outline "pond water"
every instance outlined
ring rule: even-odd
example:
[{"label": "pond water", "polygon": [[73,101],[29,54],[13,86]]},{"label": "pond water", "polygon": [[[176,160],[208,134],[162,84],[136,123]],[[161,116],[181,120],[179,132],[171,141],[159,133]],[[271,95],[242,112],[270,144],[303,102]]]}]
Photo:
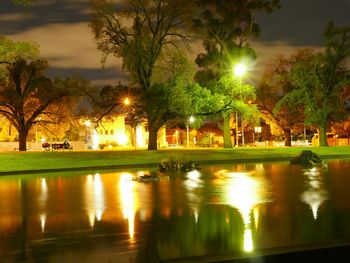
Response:
[{"label": "pond water", "polygon": [[112,262],[156,262],[177,259],[182,263],[186,259],[201,259],[209,258],[213,261],[232,257],[257,254],[263,251],[287,251],[294,247],[350,241],[350,160],[333,160],[328,162],[328,169],[319,168],[307,169],[284,162],[276,163],[241,164],[203,166],[201,170],[182,173],[161,174],[159,181],[145,183],[132,180],[133,177],[144,174],[157,174],[155,169],[91,172],[44,174],[0,177],[0,256],[1,262]]}]

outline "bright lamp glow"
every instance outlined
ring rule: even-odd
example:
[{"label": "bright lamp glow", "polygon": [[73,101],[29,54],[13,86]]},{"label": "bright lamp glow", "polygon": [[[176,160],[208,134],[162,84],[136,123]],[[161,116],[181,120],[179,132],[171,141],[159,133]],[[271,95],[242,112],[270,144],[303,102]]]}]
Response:
[{"label": "bright lamp glow", "polygon": [[237,64],[234,68],[234,74],[239,77],[243,76],[245,74],[246,70],[246,66],[243,64]]},{"label": "bright lamp glow", "polygon": [[86,127],[90,127],[91,125],[91,121],[89,120],[85,120],[84,124],[85,124]]},{"label": "bright lamp glow", "polygon": [[135,191],[135,183],[132,179],[133,175],[126,173],[122,173],[120,179],[119,185],[122,211],[124,218],[128,220],[128,228],[130,240],[134,240],[135,224],[135,216],[137,208],[136,205],[138,201],[136,197]]},{"label": "bright lamp glow", "polygon": [[194,116],[190,116],[189,119],[189,123],[193,123],[195,120]]},{"label": "bright lamp glow", "polygon": [[125,98],[123,102],[125,106],[126,105],[130,105],[130,99],[129,98]]}]

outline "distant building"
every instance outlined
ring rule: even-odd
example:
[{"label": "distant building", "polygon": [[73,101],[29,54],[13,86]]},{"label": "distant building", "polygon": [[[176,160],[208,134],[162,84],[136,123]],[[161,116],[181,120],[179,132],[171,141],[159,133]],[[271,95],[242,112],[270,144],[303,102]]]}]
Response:
[{"label": "distant building", "polygon": [[[148,135],[149,135],[146,121],[142,122],[135,127],[128,123],[126,114],[120,114],[107,117],[103,118],[101,122],[96,126],[92,125],[91,122],[84,120],[83,123],[86,127],[86,142],[87,148],[96,149],[112,148],[116,147],[133,148],[146,148],[148,145]],[[165,132],[165,126],[158,131],[158,143],[160,148],[167,147]]]}]

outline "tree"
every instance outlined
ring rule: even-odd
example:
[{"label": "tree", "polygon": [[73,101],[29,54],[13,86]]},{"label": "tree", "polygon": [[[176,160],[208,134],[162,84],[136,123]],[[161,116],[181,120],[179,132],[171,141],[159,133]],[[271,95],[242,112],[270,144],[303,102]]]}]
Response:
[{"label": "tree", "polygon": [[15,141],[17,134],[13,128],[12,125],[7,119],[0,115],[0,121],[1,125],[0,130],[0,141]]},{"label": "tree", "polygon": [[324,33],[325,51],[314,55],[312,59],[306,63],[297,63],[293,68],[289,77],[292,85],[296,88],[284,96],[283,101],[298,99],[305,104],[305,110],[304,112],[307,122],[316,126],[319,132],[320,146],[327,146],[327,137],[326,133],[332,119],[340,119],[345,105],[341,101],[341,93],[350,84],[350,72],[346,64],[346,60],[350,57],[350,27],[335,27],[331,21],[326,27]]},{"label": "tree", "polygon": [[[196,77],[201,85],[210,89],[214,89],[222,78],[233,74],[232,69],[235,64],[243,60],[249,62],[255,59],[255,53],[253,49],[249,47],[248,41],[249,37],[258,35],[260,31],[259,26],[253,21],[253,12],[257,10],[270,12],[279,6],[279,1],[257,1],[253,0],[239,1],[217,0],[207,0],[203,1],[195,1],[200,8],[199,14],[194,21],[194,27],[202,38],[206,53],[202,53],[197,56],[196,63],[201,68],[198,72]],[[223,120],[224,148],[232,148],[230,132],[230,125],[232,112],[241,110],[233,105],[238,105],[237,101],[245,102],[241,99],[245,97],[242,93],[244,89],[240,92],[236,92],[240,85],[236,85],[230,87],[226,86],[220,93],[231,98],[228,98],[233,101],[226,110],[221,113]],[[232,93],[236,93],[236,97],[231,97]],[[230,91],[230,89],[235,89],[236,91]],[[222,87],[222,83],[218,85]]]},{"label": "tree", "polygon": [[123,60],[123,67],[130,75],[132,79],[141,89],[142,107],[147,117],[149,133],[149,139],[148,150],[157,150],[157,133],[159,129],[164,123],[164,117],[160,116],[159,107],[165,94],[164,87],[158,83],[153,82],[154,69],[165,47],[167,46],[180,47],[179,39],[183,44],[188,45],[188,37],[183,33],[189,12],[189,1],[181,0],[136,0],[134,1],[124,1],[113,6],[112,2],[106,1],[93,1],[91,28],[97,41],[98,48],[103,54],[102,61],[106,60],[107,56],[111,54]]},{"label": "tree", "polygon": [[[256,91],[254,87],[250,85],[242,83],[240,80],[233,76],[228,75],[222,77],[212,85],[211,92],[219,97],[221,96],[221,100],[223,100],[224,107],[222,111],[218,111],[218,114],[211,115],[213,119],[224,120],[219,125],[223,131],[224,144],[224,148],[228,148],[232,147],[231,138],[231,127],[230,123],[232,113],[236,111],[236,119],[239,112],[241,115],[241,120],[245,119],[245,123],[249,122],[256,123],[258,119],[260,114],[255,105],[250,103],[256,99]],[[244,127],[243,122],[241,125],[243,129]]]},{"label": "tree", "polygon": [[[103,117],[112,113],[114,109],[118,108],[118,111],[126,111],[130,114],[128,117],[134,126],[147,116],[145,112],[146,107],[145,102],[151,105],[147,112],[152,112],[148,116],[152,116],[158,119],[151,121],[168,125],[176,125],[180,123],[187,123],[189,116],[196,115],[196,125],[200,123],[203,116],[214,110],[219,105],[212,102],[219,100],[208,91],[210,90],[204,89],[197,84],[193,82],[194,67],[183,53],[173,50],[162,54],[162,59],[155,65],[153,77],[153,86],[145,94],[141,89],[120,84],[116,86],[106,86],[101,89],[98,97],[90,96],[96,105],[95,116],[95,120],[100,121]],[[131,102],[127,107],[122,103],[127,96]],[[147,117],[149,122],[151,117]]]},{"label": "tree", "polygon": [[[33,60],[38,58],[39,56],[39,48],[37,44],[33,42],[23,42],[21,41],[15,42],[8,38],[1,36],[0,37],[0,64],[9,63],[13,62],[16,60],[21,58],[27,60]],[[0,68],[0,72],[1,74],[1,70]]]},{"label": "tree", "polygon": [[289,57],[279,56],[271,61],[267,66],[263,74],[257,93],[257,103],[262,116],[265,120],[272,128],[271,130],[276,134],[281,133],[283,134],[285,146],[291,146],[291,133],[293,129],[298,129],[299,127],[303,127],[305,118],[304,115],[305,104],[301,100],[301,98],[295,97],[284,98],[285,95],[293,91],[295,88],[289,78],[289,76],[294,66],[298,63],[306,64],[313,58],[314,52],[310,49],[302,49],[297,51]]},{"label": "tree", "polygon": [[74,86],[82,84],[78,81],[73,79],[62,80],[58,79],[52,80],[44,76],[44,71],[48,66],[46,61],[42,60],[36,60],[28,62],[23,59],[16,59],[15,61],[6,63],[5,75],[0,80],[0,114],[9,120],[18,133],[19,147],[19,151],[25,151],[28,132],[32,126],[38,123],[52,123],[57,116],[62,116],[62,108],[56,105],[62,103],[73,95]]}]

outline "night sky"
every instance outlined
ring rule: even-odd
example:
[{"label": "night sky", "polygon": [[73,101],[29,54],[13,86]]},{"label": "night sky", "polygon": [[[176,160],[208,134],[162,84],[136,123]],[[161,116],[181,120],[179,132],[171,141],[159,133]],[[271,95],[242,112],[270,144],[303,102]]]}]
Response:
[{"label": "night sky", "polygon": [[[93,84],[99,85],[111,83],[126,79],[116,59],[111,56],[105,69],[101,70],[100,54],[96,47],[91,31],[88,26],[89,16],[89,0],[34,0],[34,7],[28,8],[14,6],[10,0],[0,0],[0,34],[16,40],[35,41],[40,45],[41,56],[49,60],[50,68],[49,75],[64,77],[75,74],[91,80]],[[288,55],[296,49],[304,47],[320,48],[323,42],[322,35],[324,27],[328,21],[333,20],[337,26],[350,25],[350,0],[281,0],[282,8],[269,15],[259,14],[255,17],[262,30],[261,36],[252,43],[258,54],[258,58],[255,64],[255,69],[261,69],[266,61],[280,54]]]}]

